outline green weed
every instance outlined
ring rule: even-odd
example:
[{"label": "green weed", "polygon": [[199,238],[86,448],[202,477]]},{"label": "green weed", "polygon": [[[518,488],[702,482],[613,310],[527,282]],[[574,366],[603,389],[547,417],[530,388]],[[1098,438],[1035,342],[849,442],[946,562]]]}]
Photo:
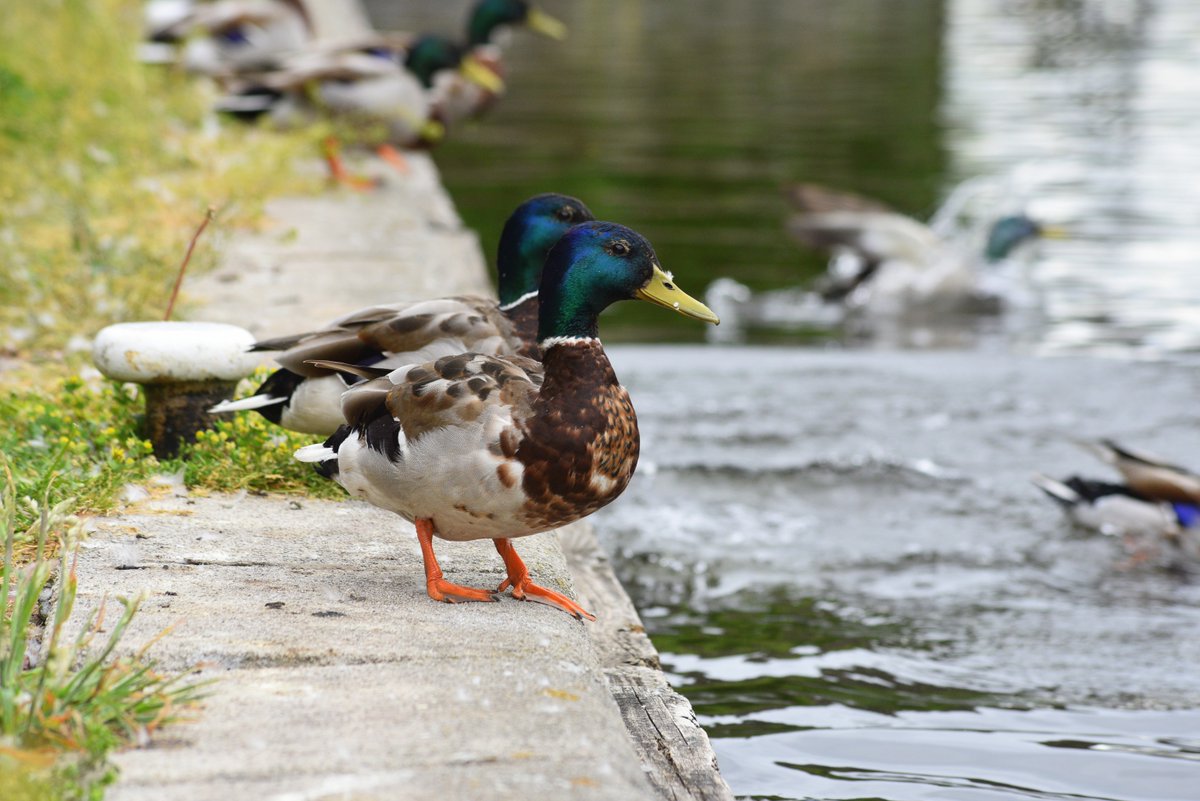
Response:
[{"label": "green weed", "polygon": [[[136,0],[45,0],[6,4],[0,19],[0,350],[22,352],[60,349],[78,335],[88,336],[110,322],[162,318],[180,257],[190,236],[210,205],[218,208],[221,227],[256,225],[266,198],[313,187],[311,179],[299,178],[293,165],[302,154],[311,155],[311,136],[258,131],[214,118],[208,110],[214,94],[205,84],[172,70],[142,65],[135,60],[142,4]],[[215,262],[212,248],[200,248],[192,268],[201,270]]]},{"label": "green weed", "polygon": [[[218,422],[213,429],[199,433],[196,443],[184,447],[178,458],[162,461],[153,456],[150,443],[138,434],[144,402],[136,385],[71,378],[55,380],[49,387],[19,390],[0,397],[0,416],[7,424],[0,428],[0,451],[25,469],[17,484],[18,495],[42,496],[53,475],[61,491],[75,498],[79,514],[105,513],[115,508],[126,485],[144,483],[156,475],[182,473],[189,489],[203,491],[299,492],[314,497],[343,498],[342,490],[291,457],[295,450],[318,439],[280,429],[256,414],[240,414]],[[266,378],[265,368],[243,383],[246,392]],[[18,510],[18,521],[24,528],[34,523],[28,510]],[[18,546],[28,549],[32,543],[23,537]]]},{"label": "green weed", "polygon": [[[3,569],[0,573],[0,597],[8,600],[0,626],[0,777],[4,798],[98,799],[115,774],[106,757],[115,748],[144,740],[151,732],[183,714],[198,701],[201,685],[188,682],[188,673],[169,675],[158,672],[145,655],[153,640],[131,656],[118,656],[117,650],[140,602],[122,598],[115,622],[107,623],[104,604],[71,634],[77,582],[72,566],[82,530],[78,519],[69,514],[70,499],[51,506],[49,485],[39,501],[17,502],[16,482],[5,460],[2,516],[5,528]],[[32,563],[19,567],[14,558],[22,509],[36,521],[22,538],[35,541]],[[46,592],[56,574],[57,601],[48,612]],[[110,626],[108,636],[100,636],[105,625]]]}]

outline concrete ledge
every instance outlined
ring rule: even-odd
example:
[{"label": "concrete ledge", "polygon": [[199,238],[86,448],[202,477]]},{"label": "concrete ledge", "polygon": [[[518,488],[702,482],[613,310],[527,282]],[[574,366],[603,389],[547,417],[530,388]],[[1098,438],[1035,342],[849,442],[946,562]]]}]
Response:
[{"label": "concrete ledge", "polygon": [[734,795],[719,773],[716,755],[688,700],[670,688],[662,671],[658,655],[633,604],[616,577],[606,556],[601,551],[589,525],[573,525],[558,532],[581,602],[599,617],[588,629],[601,666],[647,776],[660,798],[675,801],[732,801]]},{"label": "concrete ledge", "polygon": [[[195,722],[170,728],[149,747],[119,756],[122,778],[110,798],[333,798],[350,791],[355,799],[422,797],[422,788],[443,798],[477,798],[480,791],[543,791],[555,798],[651,799],[653,795],[615,707],[585,626],[549,606],[506,599],[494,604],[439,605],[425,596],[420,556],[410,524],[365,504],[221,496],[149,502],[119,517],[102,519],[79,556],[80,612],[96,606],[104,596],[143,594],[146,600],[126,639],[131,649],[167,626],[176,627],[152,652],[169,669],[202,663],[201,677],[218,679],[203,713]],[[498,586],[503,567],[490,542],[445,543],[438,554],[448,578],[472,586]],[[573,585],[555,533],[519,541],[517,546],[539,581],[570,593]]]}]

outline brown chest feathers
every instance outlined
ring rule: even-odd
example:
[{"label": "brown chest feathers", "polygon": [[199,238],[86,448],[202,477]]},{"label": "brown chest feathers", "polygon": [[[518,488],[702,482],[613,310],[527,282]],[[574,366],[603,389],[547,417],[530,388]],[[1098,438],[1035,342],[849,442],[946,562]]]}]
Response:
[{"label": "brown chest feathers", "polygon": [[598,340],[554,346],[544,355],[545,379],[516,457],[525,466],[522,488],[528,498],[524,510],[530,521],[542,525],[557,525],[588,515],[615,499],[626,487],[636,467],[640,445],[635,412],[627,392],[621,387]]},{"label": "brown chest feathers", "polygon": [[509,309],[506,314],[512,325],[513,332],[516,342],[518,354],[529,358],[540,359],[541,351],[537,344],[539,317],[538,297],[534,295]]}]

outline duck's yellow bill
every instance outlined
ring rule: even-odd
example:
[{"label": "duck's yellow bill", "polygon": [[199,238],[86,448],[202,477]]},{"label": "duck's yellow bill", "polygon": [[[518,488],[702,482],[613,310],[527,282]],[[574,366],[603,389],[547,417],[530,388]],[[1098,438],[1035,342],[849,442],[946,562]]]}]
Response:
[{"label": "duck's yellow bill", "polygon": [[635,297],[670,309],[691,318],[714,324],[719,324],[719,317],[710,309],[678,288],[670,274],[663,271],[658,265],[654,265],[653,274],[649,282],[635,293]]},{"label": "duck's yellow bill", "polygon": [[1063,240],[1072,238],[1069,230],[1062,226],[1046,225],[1039,226],[1039,234],[1042,238]]},{"label": "duck's yellow bill", "polygon": [[494,94],[500,94],[504,89],[505,85],[502,79],[498,74],[481,62],[474,55],[468,55],[463,58],[460,67],[460,73],[468,80]]},{"label": "duck's yellow bill", "polygon": [[526,18],[526,24],[530,29],[556,40],[564,40],[567,35],[567,29],[564,23],[535,7],[531,7]]},{"label": "duck's yellow bill", "polygon": [[420,124],[418,135],[421,139],[431,144],[438,143],[444,138],[446,131],[445,127],[440,121],[429,119]]}]

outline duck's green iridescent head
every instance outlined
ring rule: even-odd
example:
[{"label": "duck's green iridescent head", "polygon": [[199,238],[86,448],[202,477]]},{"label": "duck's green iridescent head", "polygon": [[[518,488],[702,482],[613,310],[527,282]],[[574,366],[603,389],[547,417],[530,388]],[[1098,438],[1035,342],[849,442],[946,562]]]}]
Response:
[{"label": "duck's green iridescent head", "polygon": [[990,229],[985,248],[985,257],[990,262],[999,261],[1007,257],[1023,242],[1043,235],[1043,226],[1024,214],[1003,217],[997,220]]},{"label": "duck's green iridescent head", "polygon": [[544,263],[550,250],[568,229],[574,225],[596,219],[589,209],[577,198],[559,194],[548,193],[533,197],[520,205],[507,220],[500,238],[497,261],[499,294],[502,307],[509,307],[538,291]]},{"label": "duck's green iridescent head", "polygon": [[597,317],[606,307],[620,300],[640,299],[664,306],[692,318],[716,324],[720,320],[708,307],[688,295],[677,287],[672,276],[662,270],[652,246],[644,237],[627,227],[607,222],[586,222],[569,229],[551,250],[544,267],[539,298],[539,343],[554,338],[596,338],[598,333]]},{"label": "duck's green iridescent head", "polygon": [[461,47],[445,37],[434,35],[422,35],[409,46],[404,62],[405,68],[417,78],[426,89],[432,87],[434,76],[439,72],[445,70],[455,70],[459,68],[464,58],[464,52]]},{"label": "duck's green iridescent head", "polygon": [[502,26],[518,26],[523,25],[550,38],[565,39],[566,29],[563,23],[523,0],[479,0],[474,7],[468,20],[468,44],[472,47],[489,43],[494,32]]}]

